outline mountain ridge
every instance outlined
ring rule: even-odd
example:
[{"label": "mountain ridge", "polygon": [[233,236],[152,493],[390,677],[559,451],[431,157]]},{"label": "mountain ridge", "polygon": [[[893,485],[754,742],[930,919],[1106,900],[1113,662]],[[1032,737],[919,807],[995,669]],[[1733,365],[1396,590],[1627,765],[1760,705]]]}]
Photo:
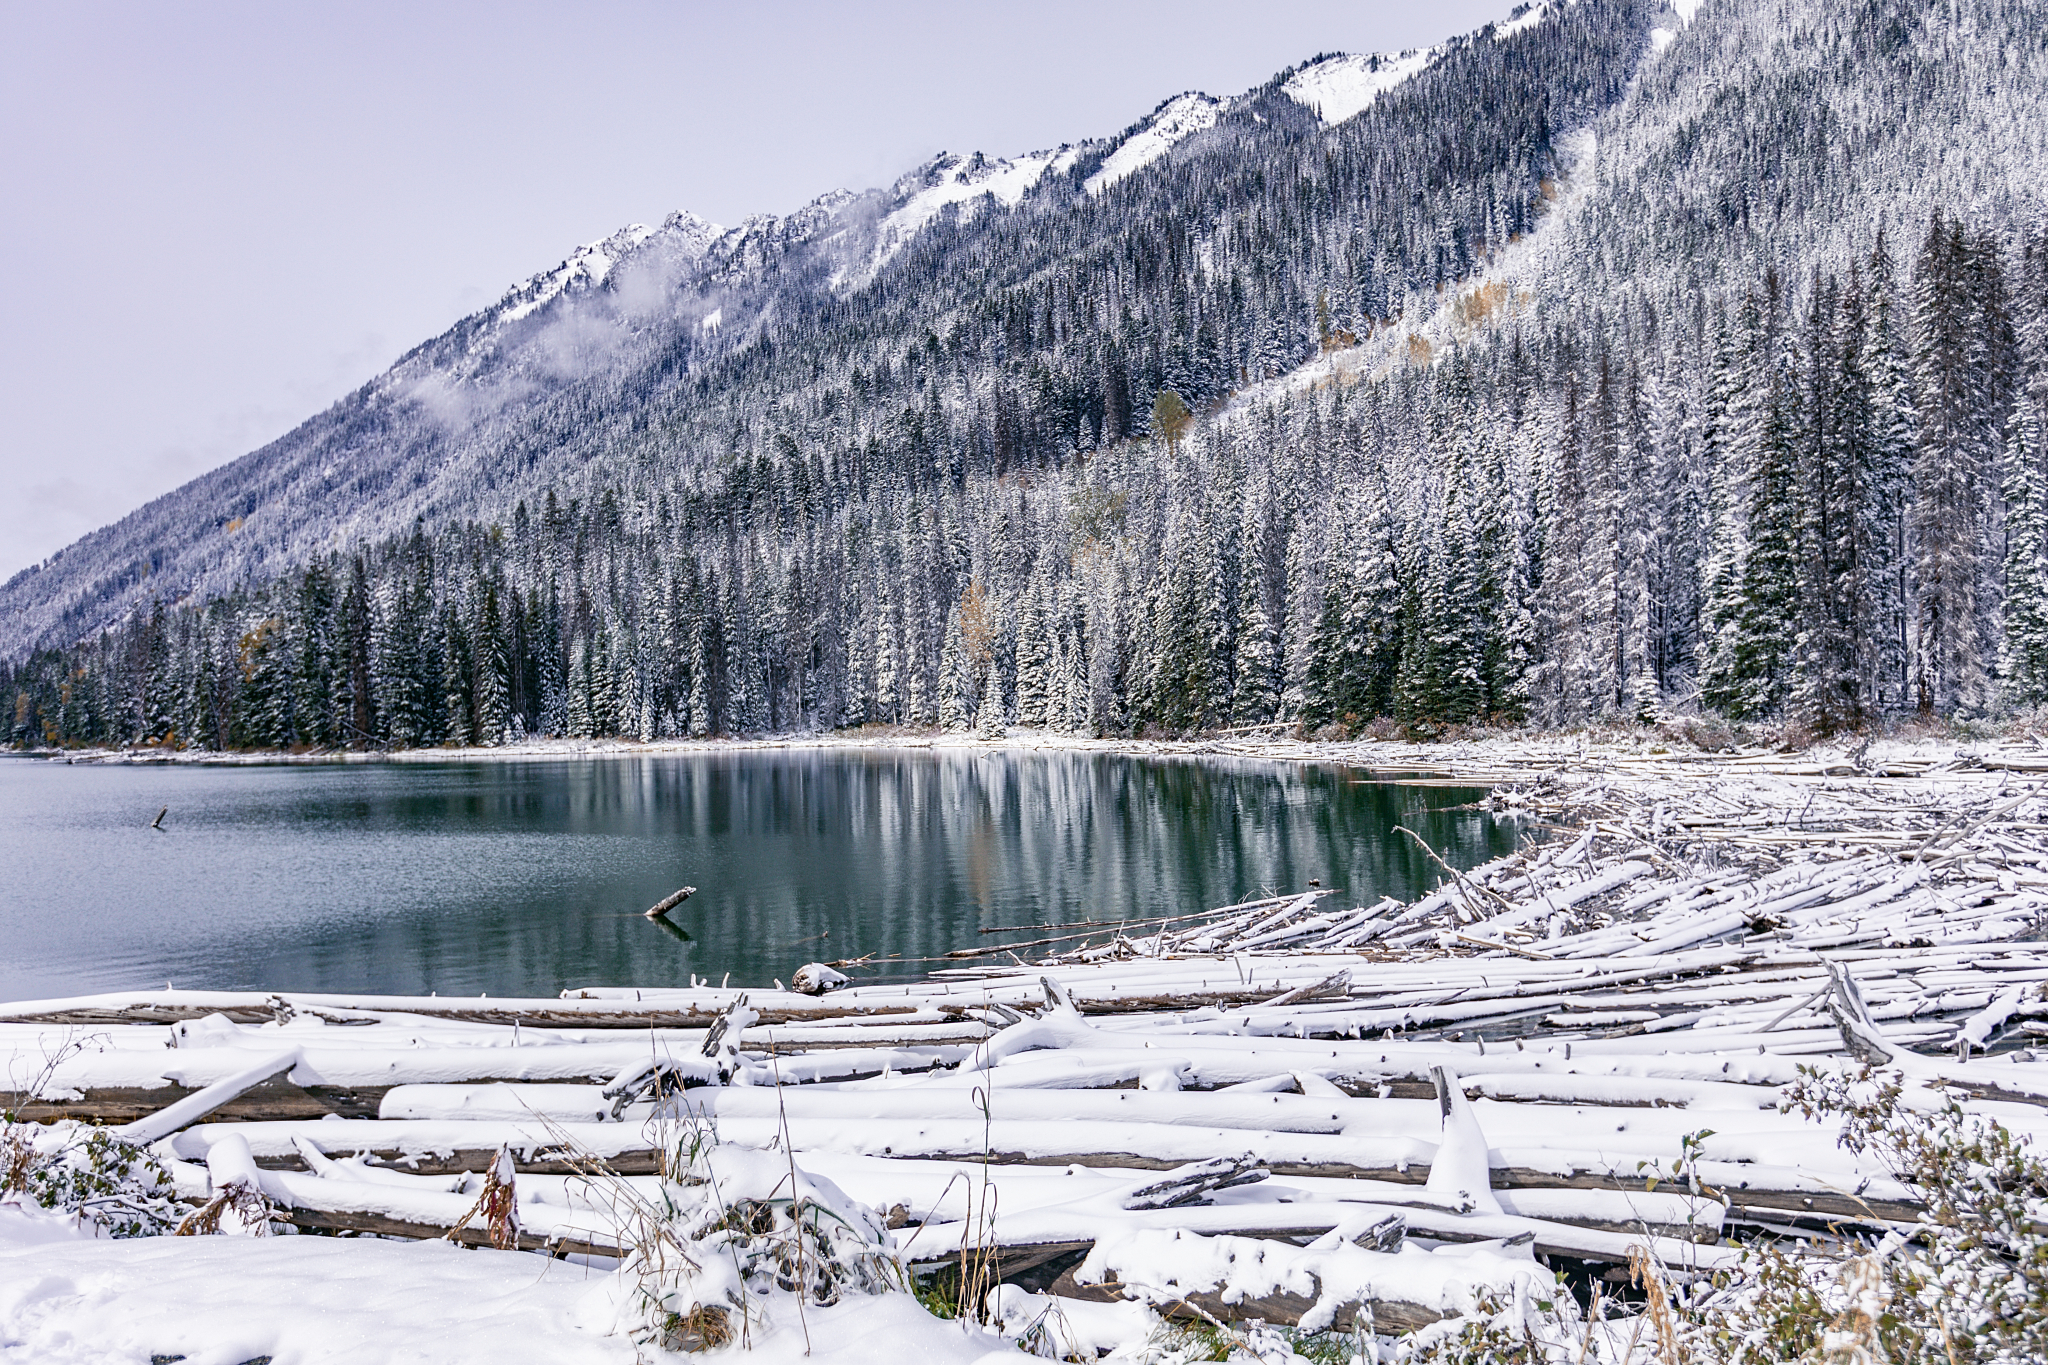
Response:
[{"label": "mountain ridge", "polygon": [[[689,301],[677,295],[694,267],[713,262],[697,292],[707,294],[699,319],[717,317],[706,339],[731,345],[750,336],[761,319],[732,317],[706,291],[762,271],[793,245],[815,240],[834,221],[850,234],[874,233],[865,263],[846,260],[831,274],[834,291],[850,293],[867,284],[949,204],[971,217],[971,205],[983,194],[1012,209],[1048,173],[1060,176],[1085,159],[1095,163],[1081,189],[1093,196],[1149,165],[1184,139],[1213,127],[1215,110],[1235,107],[1324,67],[1366,66],[1377,94],[1422,69],[1415,59],[1441,50],[1417,54],[1319,54],[1238,96],[1217,98],[1193,90],[1169,97],[1116,134],[1008,159],[940,155],[908,172],[886,190],[829,190],[788,215],[751,214],[734,228],[721,228],[686,210],[675,210],[658,228],[631,224],[571,252],[563,261],[509,287],[501,298],[409,349],[383,372],[275,440],[152,500],[0,583],[0,657],[107,628],[153,592],[157,577],[169,570],[173,601],[221,589],[331,545],[294,536],[277,544],[275,553],[224,557],[236,566],[220,572],[201,567],[180,584],[164,512],[214,500],[200,524],[249,530],[258,505],[281,495],[258,471],[384,400],[412,400],[450,429],[467,426],[522,395],[467,392],[462,385],[508,357],[507,330],[555,306],[558,299],[601,292],[632,298],[620,285],[640,276],[639,311],[687,309]],[[41,613],[24,598],[64,592],[51,572],[123,534],[129,532],[123,567],[70,590],[82,607]],[[320,477],[293,485],[293,496],[316,499],[344,492],[336,462],[327,461]],[[915,183],[971,167],[981,171],[970,194],[930,195],[945,186]],[[572,372],[577,350],[573,337],[554,357],[525,357],[540,374]],[[1339,123],[1370,106],[1340,80],[1331,84],[1348,103]],[[370,487],[417,472],[372,468],[354,482]],[[1009,191],[990,183],[1015,166],[1037,172]],[[1154,141],[1112,167],[1113,157],[1149,137]],[[254,472],[257,492],[226,487]],[[1523,9],[1523,28],[1546,12],[1540,4]],[[1212,117],[1175,118],[1190,103]],[[1396,79],[1377,74],[1382,62],[1403,68]],[[1288,92],[1302,106],[1314,108],[1311,98]],[[345,525],[340,540],[362,534]]]},{"label": "mountain ridge", "polygon": [[896,723],[1121,733],[1282,724],[1320,732],[1504,718],[1556,723],[1711,713],[1831,729],[1917,708],[1957,715],[2048,699],[2048,587],[2040,415],[2048,406],[2048,243],[2039,233],[2048,165],[2048,16],[2014,0],[1836,5],[1819,0],[1579,0],[1394,59],[1315,58],[1231,99],[1173,97],[1115,137],[1016,158],[937,156],[883,191],[829,196],[789,217],[754,219],[636,271],[636,236],[528,282],[538,308],[435,339],[373,389],[221,478],[199,535],[170,524],[128,541],[183,553],[163,568],[98,550],[66,568],[71,593],[0,600],[15,639],[75,640],[0,668],[15,694],[15,740],[152,739],[211,745],[490,743],[521,734],[701,735]]}]

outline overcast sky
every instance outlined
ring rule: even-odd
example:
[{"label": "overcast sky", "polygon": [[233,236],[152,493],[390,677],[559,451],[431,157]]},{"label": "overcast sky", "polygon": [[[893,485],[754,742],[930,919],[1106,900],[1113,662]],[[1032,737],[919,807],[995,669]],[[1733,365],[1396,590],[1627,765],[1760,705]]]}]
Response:
[{"label": "overcast sky", "polygon": [[1504,16],[1516,0],[1268,4],[1043,0],[998,5],[699,3],[187,3],[0,0],[0,321],[0,579],[202,472],[270,441],[517,281],[623,225],[687,207],[727,226],[754,212],[787,212],[830,188],[881,185],[938,150],[1009,155],[1114,132],[1182,89],[1234,94],[1317,52],[1405,50]]}]

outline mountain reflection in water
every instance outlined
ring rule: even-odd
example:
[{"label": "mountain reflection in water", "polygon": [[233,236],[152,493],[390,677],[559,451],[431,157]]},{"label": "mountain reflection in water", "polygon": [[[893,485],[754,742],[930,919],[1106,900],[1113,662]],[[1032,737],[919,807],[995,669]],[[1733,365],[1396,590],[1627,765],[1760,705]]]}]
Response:
[{"label": "mountain reflection in water", "polygon": [[[182,987],[544,996],[581,984],[685,985],[691,976],[762,986],[809,960],[928,957],[953,949],[1045,937],[1029,930],[984,936],[984,926],[1131,919],[1203,908],[1318,881],[1356,904],[1433,887],[1440,872],[1394,825],[1407,824],[1460,867],[1506,852],[1519,834],[1469,806],[1482,791],[1370,783],[1341,767],[1070,752],[827,748],[712,752],[552,760],[241,767],[111,767],[0,760],[0,998],[17,999],[172,982]],[[699,887],[666,934],[639,913],[684,883]],[[874,970],[900,976],[923,969],[898,962]],[[147,828],[164,805],[166,833]]]}]

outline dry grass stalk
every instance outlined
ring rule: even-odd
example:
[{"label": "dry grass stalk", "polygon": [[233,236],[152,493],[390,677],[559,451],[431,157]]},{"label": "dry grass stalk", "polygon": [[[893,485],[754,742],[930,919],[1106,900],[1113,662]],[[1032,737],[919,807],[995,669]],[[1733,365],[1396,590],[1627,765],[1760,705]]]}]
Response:
[{"label": "dry grass stalk", "polygon": [[516,1179],[514,1162],[508,1147],[502,1147],[486,1174],[485,1185],[476,1202],[444,1236],[444,1240],[454,1240],[476,1217],[483,1217],[491,1246],[501,1250],[514,1250],[518,1247],[519,1229],[516,1201]]},{"label": "dry grass stalk", "polygon": [[1888,1358],[1878,1337],[1879,1322],[1891,1299],[1876,1254],[1854,1258],[1845,1264],[1839,1278],[1848,1295],[1848,1302],[1823,1333],[1819,1357],[1823,1365],[1884,1365]]},{"label": "dry grass stalk", "polygon": [[1646,1247],[1637,1244],[1628,1250],[1631,1279],[1644,1290],[1648,1303],[1648,1317],[1657,1338],[1657,1356],[1662,1365],[1685,1365],[1685,1357],[1678,1324],[1661,1270]]},{"label": "dry grass stalk", "polygon": [[269,1235],[272,1204],[261,1192],[242,1182],[233,1182],[221,1189],[207,1202],[183,1218],[172,1231],[174,1236],[217,1235],[221,1233],[223,1218],[230,1214],[252,1235]]}]

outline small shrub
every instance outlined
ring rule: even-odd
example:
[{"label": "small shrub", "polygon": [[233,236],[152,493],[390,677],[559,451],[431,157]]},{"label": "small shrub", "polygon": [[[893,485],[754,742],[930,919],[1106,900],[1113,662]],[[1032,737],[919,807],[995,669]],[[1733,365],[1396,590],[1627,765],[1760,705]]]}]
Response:
[{"label": "small shrub", "polygon": [[1900,1181],[1918,1190],[1926,1209],[1909,1237],[1895,1233],[1874,1246],[1846,1244],[1830,1254],[1762,1247],[1717,1281],[1694,1310],[1691,1334],[1710,1358],[1730,1364],[1799,1359],[1838,1365],[1886,1360],[1894,1365],[2001,1365],[2048,1360],[2048,1167],[2023,1138],[1993,1119],[1968,1113],[1944,1091],[1931,1109],[1902,1104],[1903,1087],[1896,1075],[1868,1071],[1852,1076],[1805,1068],[1788,1094],[1788,1105],[1809,1117],[1840,1118],[1844,1147],[1876,1156]]},{"label": "small shrub", "polygon": [[750,1345],[752,1333],[773,1324],[783,1306],[800,1319],[805,1305],[830,1306],[850,1294],[875,1294],[908,1288],[908,1278],[881,1221],[827,1181],[794,1167],[787,1154],[722,1144],[707,1129],[692,1127],[669,1155],[666,1176],[652,1197],[636,1195],[619,1182],[618,1197],[636,1201],[630,1210],[632,1244],[615,1283],[614,1322],[638,1343],[676,1351],[706,1351],[734,1341]]},{"label": "small shrub", "polygon": [[663,1350],[686,1353],[713,1350],[730,1343],[734,1336],[730,1313],[723,1307],[699,1304],[686,1313],[669,1313],[663,1320],[660,1339]]},{"label": "small shrub", "polygon": [[116,1237],[154,1236],[173,1230],[184,1216],[166,1167],[144,1148],[121,1139],[109,1129],[68,1121],[47,1125],[0,1121],[0,1199],[25,1199],[45,1208],[68,1212]]},{"label": "small shrub", "polygon": [[1658,735],[1675,744],[1683,744],[1702,752],[1713,753],[1736,746],[1736,733],[1717,716],[1687,717],[1671,717],[1655,728]]}]

